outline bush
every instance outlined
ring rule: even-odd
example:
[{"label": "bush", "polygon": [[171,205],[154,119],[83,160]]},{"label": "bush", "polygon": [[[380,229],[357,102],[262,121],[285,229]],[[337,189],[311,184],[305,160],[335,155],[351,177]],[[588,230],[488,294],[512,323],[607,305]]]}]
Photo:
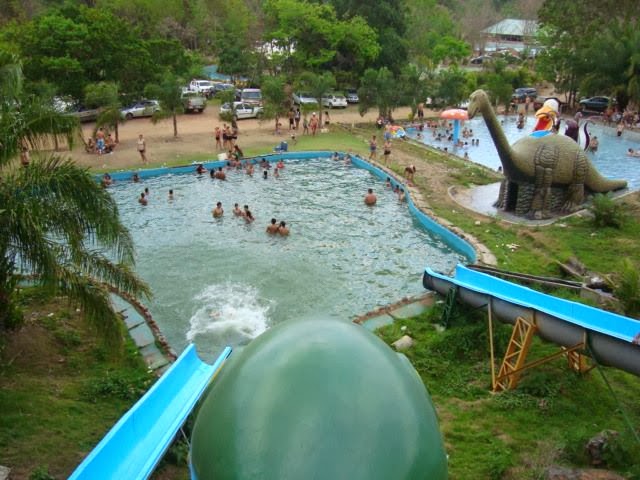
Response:
[{"label": "bush", "polygon": [[596,227],[611,227],[619,229],[622,228],[627,219],[627,215],[623,204],[615,202],[611,194],[596,194],[593,198],[590,210],[594,217],[594,223]]},{"label": "bush", "polygon": [[618,299],[624,311],[625,315],[636,317],[640,314],[640,273],[637,266],[629,259],[625,258],[622,263],[619,274],[617,276],[614,287],[614,294]]}]

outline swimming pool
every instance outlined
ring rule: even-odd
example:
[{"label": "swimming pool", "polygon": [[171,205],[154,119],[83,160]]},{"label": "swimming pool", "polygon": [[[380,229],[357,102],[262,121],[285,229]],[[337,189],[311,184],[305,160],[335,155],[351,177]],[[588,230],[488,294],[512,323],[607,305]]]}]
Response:
[{"label": "swimming pool", "polygon": [[[588,152],[589,157],[604,177],[627,179],[630,189],[635,190],[640,188],[640,158],[626,156],[629,148],[637,149],[640,145],[634,138],[634,133],[626,132],[620,138],[616,136],[615,129],[596,124],[589,124],[588,129],[591,137],[597,136],[599,141],[598,151],[594,153]],[[425,128],[421,142],[434,147],[443,149],[447,146],[449,151],[461,157],[467,152],[470,160],[496,170],[501,165],[497,151],[482,116],[479,116],[463,123],[465,127],[473,130],[473,137],[480,140],[479,145],[465,148],[452,148],[451,142],[434,140],[431,130]],[[508,141],[511,145],[517,140],[531,133],[535,124],[533,116],[529,116],[523,130],[518,129],[516,125],[517,116],[498,116]],[[409,128],[406,133],[412,138],[417,140],[417,129]],[[562,133],[565,126],[563,121],[561,128]],[[438,129],[443,134],[445,129]],[[464,141],[471,141],[460,137]]]},{"label": "swimming pool", "polygon": [[[147,178],[141,183],[117,182],[111,190],[117,202],[124,222],[132,233],[137,249],[137,271],[152,287],[155,296],[148,307],[173,348],[180,350],[190,341],[195,341],[202,352],[213,354],[226,344],[241,345],[258,335],[272,324],[286,320],[330,316],[346,320],[377,307],[423,291],[421,276],[426,265],[441,271],[447,271],[466,259],[422,227],[384,183],[365,170],[326,159],[312,159],[303,161],[288,161],[280,178],[264,180],[257,169],[253,178],[236,171],[228,172],[226,181],[214,181],[207,175],[171,174]],[[285,220],[292,229],[289,238],[268,236],[264,231],[271,217]],[[257,220],[249,225],[231,214],[234,202],[249,205]],[[378,196],[378,205],[372,208],[364,206],[363,197],[370,186]],[[219,200],[225,209],[224,218],[214,220],[210,211]],[[150,191],[149,205],[143,208],[136,200],[146,186]],[[170,188],[176,193],[174,202],[166,199]]]}]

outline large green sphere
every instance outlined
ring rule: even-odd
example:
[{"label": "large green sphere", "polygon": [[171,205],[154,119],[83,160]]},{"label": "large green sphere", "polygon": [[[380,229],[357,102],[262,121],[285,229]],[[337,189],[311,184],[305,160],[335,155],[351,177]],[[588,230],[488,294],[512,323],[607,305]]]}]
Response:
[{"label": "large green sphere", "polygon": [[333,320],[288,321],[274,327],[253,341],[240,353],[232,354],[209,390],[197,415],[192,438],[191,464],[193,478],[199,480],[257,479],[262,480],[390,480],[424,479],[443,480],[447,478],[446,457],[433,406],[424,385],[409,362],[364,328],[355,324]]}]

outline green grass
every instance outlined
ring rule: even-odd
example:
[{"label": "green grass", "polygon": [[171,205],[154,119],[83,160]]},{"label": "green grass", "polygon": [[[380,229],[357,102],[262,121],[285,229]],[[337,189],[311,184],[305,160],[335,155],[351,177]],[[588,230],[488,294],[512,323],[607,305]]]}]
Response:
[{"label": "green grass", "polygon": [[63,302],[46,298],[37,291],[25,297],[27,323],[20,332],[6,332],[0,339],[0,452],[0,464],[10,466],[16,478],[27,478],[35,470],[47,471],[56,478],[65,478],[125,411],[144,393],[154,380],[132,342],[128,340],[122,354],[116,356],[100,343],[75,311],[70,311]]},{"label": "green grass", "polygon": [[[426,314],[382,328],[377,333],[388,344],[408,332],[417,342],[406,353],[430,392],[437,410],[449,459],[449,474],[451,479],[540,479],[545,467],[555,463],[575,467],[587,467],[588,463],[583,450],[586,441],[604,429],[620,431],[620,440],[614,444],[608,457],[609,467],[631,478],[640,478],[640,465],[636,460],[640,454],[640,447],[633,439],[625,424],[615,398],[611,395],[597,370],[581,377],[568,370],[563,360],[557,360],[527,372],[516,390],[497,394],[489,393],[491,380],[485,315],[478,312],[462,311],[454,325],[444,332],[438,332],[433,324],[441,321],[439,308]],[[618,398],[636,427],[640,423],[640,383],[636,377],[611,369],[604,369],[606,377],[611,383]],[[529,358],[534,359],[554,352],[557,347],[536,339]],[[510,330],[507,325],[495,325],[496,349],[503,352]],[[407,331],[400,331],[401,326],[407,326]]]}]

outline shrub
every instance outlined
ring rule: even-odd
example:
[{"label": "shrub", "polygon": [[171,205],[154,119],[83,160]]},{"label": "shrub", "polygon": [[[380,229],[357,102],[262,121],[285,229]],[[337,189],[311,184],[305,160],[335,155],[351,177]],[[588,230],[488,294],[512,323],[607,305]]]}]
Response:
[{"label": "shrub", "polygon": [[611,227],[619,229],[622,228],[627,218],[626,212],[623,204],[615,202],[611,194],[596,194],[593,198],[590,210],[594,217],[594,223],[596,227]]},{"label": "shrub", "polygon": [[614,293],[622,306],[625,315],[637,317],[640,313],[640,273],[637,266],[629,259],[624,258],[620,270],[614,283]]}]

